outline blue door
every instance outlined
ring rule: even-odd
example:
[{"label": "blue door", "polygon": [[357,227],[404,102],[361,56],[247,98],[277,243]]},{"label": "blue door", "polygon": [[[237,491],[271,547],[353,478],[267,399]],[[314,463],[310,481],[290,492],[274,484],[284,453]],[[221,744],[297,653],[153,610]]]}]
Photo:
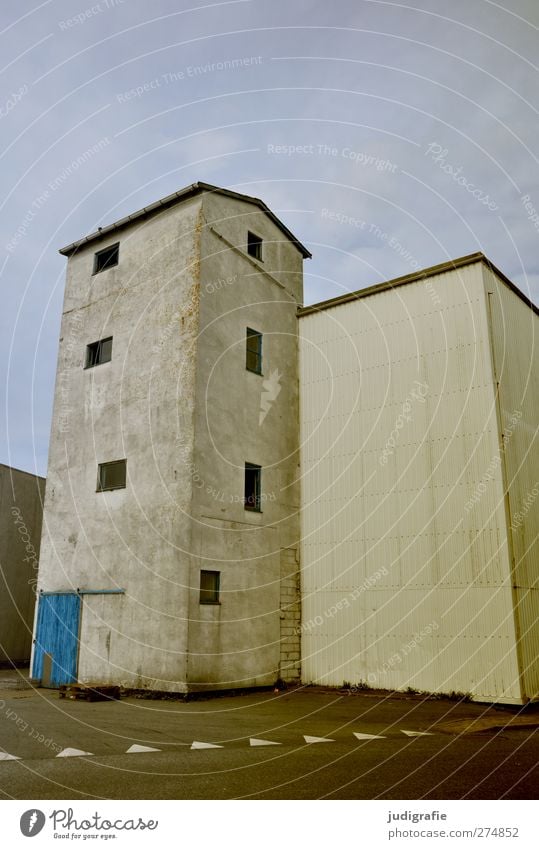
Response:
[{"label": "blue door", "polygon": [[44,686],[57,687],[63,684],[68,684],[77,681],[77,666],[81,597],[75,593],[42,593],[39,598],[39,605],[32,676],[41,680]]}]

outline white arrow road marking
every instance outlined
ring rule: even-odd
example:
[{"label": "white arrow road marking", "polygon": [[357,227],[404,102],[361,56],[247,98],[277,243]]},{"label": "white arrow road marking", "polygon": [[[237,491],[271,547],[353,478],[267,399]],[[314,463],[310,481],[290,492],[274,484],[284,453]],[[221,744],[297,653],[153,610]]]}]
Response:
[{"label": "white arrow road marking", "polygon": [[11,754],[3,752],[0,752],[0,761],[15,760],[21,759],[19,758],[21,757],[11,755]]},{"label": "white arrow road marking", "polygon": [[60,753],[58,753],[56,757],[64,757],[85,756],[92,756],[93,753],[81,750],[74,748],[68,748],[63,749]]},{"label": "white arrow road marking", "polygon": [[383,739],[385,739],[385,735],[379,735],[364,733],[353,732],[354,736],[359,740]]},{"label": "white arrow road marking", "polygon": [[191,746],[191,750],[196,749],[222,748],[223,746],[216,744],[208,743],[206,742],[194,741]]},{"label": "white arrow road marking", "polygon": [[428,736],[432,736],[432,732],[431,732],[409,731],[401,729],[402,733],[410,737]]},{"label": "white arrow road marking", "polygon": [[303,735],[306,743],[317,743],[330,742],[334,742],[334,740],[329,738],[324,738],[305,735]]},{"label": "white arrow road marking", "polygon": [[281,745],[281,743],[260,739],[254,738],[250,738],[250,746],[254,747],[259,746],[266,746]]},{"label": "white arrow road marking", "polygon": [[133,744],[125,753],[137,753],[152,752],[156,752],[161,751],[160,749],[144,746],[137,744]]}]

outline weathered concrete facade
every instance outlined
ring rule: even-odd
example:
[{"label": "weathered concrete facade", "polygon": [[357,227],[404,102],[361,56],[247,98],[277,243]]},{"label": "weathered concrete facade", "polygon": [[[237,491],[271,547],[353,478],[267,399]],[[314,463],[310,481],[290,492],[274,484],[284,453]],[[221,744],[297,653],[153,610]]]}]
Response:
[{"label": "weathered concrete facade", "polygon": [[[299,588],[292,600],[285,588],[292,574],[297,574],[299,554],[299,411],[297,307],[302,301],[302,253],[264,213],[248,203],[217,193],[205,196],[201,242],[200,304],[196,372],[193,471],[197,477],[193,492],[189,632],[189,681],[191,686],[254,686],[270,684],[278,678],[299,681],[299,639],[294,650],[281,653],[281,639],[289,646],[289,625],[294,605],[299,608]],[[219,606],[198,604],[197,577],[201,569],[210,567],[220,564],[224,603]],[[243,503],[244,462],[262,466],[262,512],[246,512]],[[245,369],[245,327],[253,328],[262,334],[263,375]],[[245,254],[245,234],[249,229],[263,238],[263,263]],[[290,549],[294,554],[294,562],[287,560]]]},{"label": "weathered concrete facade", "polygon": [[0,464],[0,666],[20,666],[28,664],[30,657],[35,603],[45,484],[44,478]]},{"label": "weathered concrete facade", "polygon": [[[299,617],[298,557],[299,553],[297,306],[302,302],[302,261],[308,253],[260,201],[199,184],[63,250],[69,257],[56,387],[39,581],[43,593],[75,595],[81,600],[75,676],[81,681],[110,681],[133,687],[175,691],[269,685],[278,678],[299,679],[299,640],[290,641],[290,623]],[[127,486],[106,491],[95,491],[99,464],[126,459]],[[244,505],[245,463],[261,467],[260,510],[247,510]],[[246,369],[246,328],[262,333],[262,374]],[[220,573],[219,604],[201,604],[201,569]],[[112,336],[111,360],[85,369],[88,346]],[[119,242],[119,262],[96,274],[94,254]],[[262,240],[262,258],[247,253],[248,232]]]}]

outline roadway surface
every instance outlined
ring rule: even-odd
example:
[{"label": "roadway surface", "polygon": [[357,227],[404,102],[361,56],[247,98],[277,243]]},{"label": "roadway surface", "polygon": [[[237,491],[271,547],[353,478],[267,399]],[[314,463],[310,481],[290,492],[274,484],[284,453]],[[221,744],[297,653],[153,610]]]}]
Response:
[{"label": "roadway surface", "polygon": [[[539,774],[539,714],[532,714],[526,725],[500,729],[515,714],[475,704],[367,694],[346,695],[335,691],[307,688],[283,693],[262,692],[190,702],[127,698],[117,702],[91,703],[59,699],[57,691],[0,689],[0,798],[9,799],[423,799],[536,799]],[[490,722],[499,726],[490,730],[482,728]],[[139,751],[140,746],[158,751]]]}]

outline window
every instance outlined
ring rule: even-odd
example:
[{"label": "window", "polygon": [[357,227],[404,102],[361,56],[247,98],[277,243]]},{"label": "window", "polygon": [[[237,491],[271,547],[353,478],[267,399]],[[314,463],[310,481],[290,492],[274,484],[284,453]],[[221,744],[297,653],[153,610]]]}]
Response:
[{"label": "window", "polygon": [[119,261],[119,243],[115,244],[98,252],[94,255],[94,266],[93,273],[96,274],[117,265]]},{"label": "window", "polygon": [[220,602],[219,596],[220,590],[220,572],[216,571],[201,570],[200,577],[200,604],[219,604]]},{"label": "window", "polygon": [[261,467],[257,465],[245,462],[244,506],[246,510],[261,511],[260,503],[261,501],[260,495],[261,491]]},{"label": "window", "polygon": [[85,368],[90,368],[110,361],[112,352],[112,337],[107,338],[87,345],[86,354]]},{"label": "window", "polygon": [[126,487],[126,459],[99,464],[98,469],[97,491],[111,490]]},{"label": "window", "polygon": [[247,328],[246,333],[246,368],[249,370],[258,374],[262,374],[262,335],[261,333],[250,328]]},{"label": "window", "polygon": [[247,238],[247,251],[248,255],[262,262],[262,238],[249,231]]}]

